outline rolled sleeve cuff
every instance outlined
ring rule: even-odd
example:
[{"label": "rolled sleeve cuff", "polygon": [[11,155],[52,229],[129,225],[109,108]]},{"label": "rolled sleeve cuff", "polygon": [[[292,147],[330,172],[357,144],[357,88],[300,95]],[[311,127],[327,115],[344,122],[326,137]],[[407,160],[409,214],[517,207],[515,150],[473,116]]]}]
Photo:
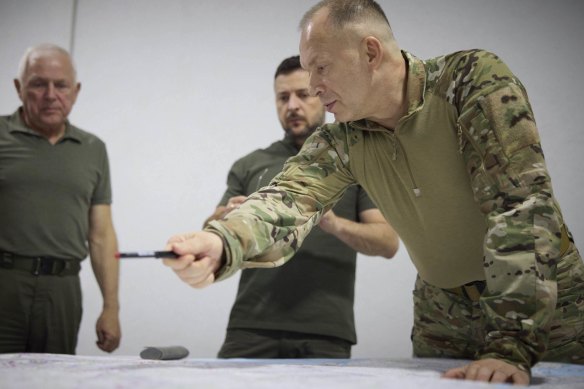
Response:
[{"label": "rolled sleeve cuff", "polygon": [[502,338],[490,342],[480,354],[478,359],[485,359],[492,358],[505,361],[506,362],[513,365],[526,372],[531,376],[531,367],[536,363],[538,359],[533,357],[522,343],[516,339],[510,338]]},{"label": "rolled sleeve cuff", "polygon": [[212,220],[203,230],[215,234],[221,238],[223,242],[222,266],[215,274],[215,282],[223,280],[232,276],[241,268],[242,260],[243,256],[241,246],[236,237],[231,234],[227,229],[222,226],[222,224]]}]

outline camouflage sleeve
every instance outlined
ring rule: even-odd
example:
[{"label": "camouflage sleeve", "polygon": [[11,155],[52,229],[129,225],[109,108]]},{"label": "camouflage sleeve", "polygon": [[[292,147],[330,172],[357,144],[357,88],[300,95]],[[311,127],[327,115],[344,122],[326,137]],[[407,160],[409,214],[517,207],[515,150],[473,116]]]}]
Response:
[{"label": "camouflage sleeve", "polygon": [[560,256],[560,243],[562,216],[553,196],[549,174],[546,168],[537,129],[525,89],[504,64],[492,53],[474,52],[459,65],[457,102],[460,114],[458,123],[461,148],[466,163],[475,197],[486,217],[487,229],[484,245],[484,265],[487,289],[480,301],[481,307],[486,314],[487,344],[480,354],[482,358],[496,358],[505,360],[528,369],[540,359],[547,346],[549,326],[557,300],[556,263]]},{"label": "camouflage sleeve", "polygon": [[217,280],[223,279],[233,274],[241,268],[260,267],[273,267],[282,265],[298,250],[304,239],[319,219],[322,212],[328,210],[339,200],[346,189],[354,180],[341,160],[337,151],[342,145],[342,137],[333,137],[326,126],[313,134],[305,143],[300,153],[288,160],[283,169],[272,181],[270,185],[250,195],[244,203],[221,220],[210,222],[205,230],[216,233],[224,240],[226,264],[217,275]]}]

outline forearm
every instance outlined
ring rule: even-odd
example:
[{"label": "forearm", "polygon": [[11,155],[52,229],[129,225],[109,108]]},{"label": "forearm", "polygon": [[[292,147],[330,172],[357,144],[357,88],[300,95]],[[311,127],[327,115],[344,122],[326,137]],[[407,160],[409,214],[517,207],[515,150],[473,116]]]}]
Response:
[{"label": "forearm", "polygon": [[[528,368],[538,361],[546,350],[550,322],[553,316],[557,300],[556,266],[560,257],[561,227],[563,222],[559,208],[552,195],[550,179],[541,155],[532,151],[535,147],[525,147],[508,155],[515,174],[510,181],[516,184],[500,185],[497,193],[503,195],[483,204],[492,209],[487,215],[487,233],[485,241],[484,260],[485,278],[487,282],[487,292],[480,301],[486,313],[487,343],[484,351],[485,357],[490,355],[516,363],[521,362]],[[512,175],[510,168],[506,173]]]},{"label": "forearm", "polygon": [[489,230],[485,245],[485,273],[489,292],[480,300],[483,307],[487,313],[488,343],[484,353],[512,357],[518,361],[524,360],[528,367],[537,362],[545,351],[548,339],[549,324],[552,318],[557,301],[556,267],[560,254],[561,221],[556,213],[549,210],[556,208],[548,196],[533,195],[512,211],[490,218]]},{"label": "forearm", "polygon": [[[213,232],[222,238],[224,245],[224,266],[218,273],[217,281],[232,275],[241,268],[270,268],[282,265],[294,255],[316,222],[316,210],[308,211],[311,206],[305,203],[305,209],[301,212],[295,207],[278,207],[282,193],[269,193],[263,192],[251,195],[250,200],[228,214],[223,219],[211,222],[205,227],[205,231]],[[295,197],[296,203],[312,202],[307,196],[302,199]],[[271,209],[270,213],[258,212],[258,209]]]},{"label": "forearm", "polygon": [[119,261],[114,257],[117,250],[117,240],[113,230],[92,236],[89,241],[89,247],[91,263],[93,271],[103,297],[103,310],[108,309],[119,310],[118,290],[119,280]]},{"label": "forearm", "polygon": [[356,222],[340,217],[336,217],[335,228],[330,232],[354,250],[360,253],[371,256],[382,256],[386,258],[392,258],[395,254],[399,246],[399,240],[397,236],[389,226],[385,222],[369,223],[362,223]]}]

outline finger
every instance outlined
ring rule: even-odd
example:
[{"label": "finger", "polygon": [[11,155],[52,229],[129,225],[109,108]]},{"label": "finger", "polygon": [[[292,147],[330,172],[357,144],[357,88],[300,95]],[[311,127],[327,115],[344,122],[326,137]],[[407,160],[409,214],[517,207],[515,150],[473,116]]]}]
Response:
[{"label": "finger", "polygon": [[225,206],[218,206],[214,215],[214,218],[217,219],[222,219],[230,210],[228,206],[227,205]]},{"label": "finger", "polygon": [[169,245],[173,243],[182,242],[191,238],[194,234],[195,233],[183,233],[185,234],[181,234],[175,235],[168,239],[167,244],[167,249],[171,248],[170,247]]},{"label": "finger", "polygon": [[528,373],[523,371],[518,370],[518,371],[512,374],[510,378],[510,381],[515,385],[521,385],[525,386],[530,384],[530,377]]},{"label": "finger", "polygon": [[505,383],[509,381],[510,380],[510,376],[506,373],[498,370],[493,373],[491,378],[491,382],[496,383]]},{"label": "finger", "polygon": [[191,285],[201,282],[204,279],[210,274],[210,272],[207,266],[208,262],[204,258],[197,261],[189,263],[185,268],[175,270],[175,272],[179,277],[183,281]]},{"label": "finger", "polygon": [[200,256],[204,252],[205,248],[205,243],[206,241],[203,236],[193,233],[192,236],[185,240],[180,242],[176,242],[171,244],[170,249],[174,252],[180,256],[191,254],[196,257]]},{"label": "finger", "polygon": [[479,367],[481,366],[476,364],[472,363],[466,366],[465,377],[466,380],[476,380],[479,373]]},{"label": "finger", "polygon": [[[491,380],[493,376],[497,371],[490,367],[484,366],[477,368],[474,380],[478,381],[487,382],[491,381]],[[502,372],[498,372],[502,375],[506,378],[508,375]],[[469,378],[467,377],[467,379],[471,379]]]},{"label": "finger", "polygon": [[98,345],[101,350],[105,351],[109,351],[110,343],[111,342],[107,339],[105,339],[105,340],[99,343]]},{"label": "finger", "polygon": [[459,368],[454,368],[447,371],[442,375],[443,378],[458,379],[464,379],[465,377],[465,367],[457,367]]},{"label": "finger", "polygon": [[[181,279],[192,287],[201,288],[208,285],[214,281],[214,270],[212,266],[213,260],[209,257],[205,257],[190,264],[187,268],[177,272],[177,274]],[[210,276],[212,278],[209,282]]]},{"label": "finger", "polygon": [[108,352],[112,352],[115,348],[111,343],[107,342],[106,343],[100,344],[98,344],[98,347],[103,351]]},{"label": "finger", "polygon": [[195,258],[194,255],[188,254],[187,255],[183,255],[176,259],[164,258],[162,262],[166,266],[171,268],[175,271],[179,271],[187,268],[190,264],[194,262]]},{"label": "finger", "polygon": [[105,335],[102,330],[96,329],[96,333],[97,337],[98,338],[97,343],[102,344],[105,340]]},{"label": "finger", "polygon": [[229,203],[230,203],[237,206],[238,205],[242,204],[247,198],[246,196],[235,196],[231,198],[230,197]]},{"label": "finger", "polygon": [[108,333],[107,337],[106,338],[106,342],[108,346],[109,351],[113,351],[114,350],[119,346],[120,340],[120,336],[116,335],[112,333]]},{"label": "finger", "polygon": [[98,339],[97,338],[96,344],[100,349],[105,351],[104,346],[105,348],[106,338],[105,333],[102,331],[97,331],[96,330]]},{"label": "finger", "polygon": [[200,289],[208,286],[212,284],[215,280],[215,278],[214,274],[210,274],[206,279],[199,283],[195,285],[192,286],[195,288]]}]

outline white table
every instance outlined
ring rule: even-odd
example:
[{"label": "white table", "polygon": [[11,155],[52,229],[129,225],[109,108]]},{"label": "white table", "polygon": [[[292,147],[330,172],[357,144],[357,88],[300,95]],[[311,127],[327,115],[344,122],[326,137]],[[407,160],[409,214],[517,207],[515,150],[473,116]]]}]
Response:
[{"label": "white table", "polygon": [[[383,388],[417,389],[430,388],[509,388],[511,386],[442,379],[439,375],[446,369],[460,365],[462,361],[437,359],[341,359],[261,360],[235,359],[228,360],[210,359],[187,359],[171,361],[142,360],[137,356],[71,356],[51,354],[0,354],[0,389],[22,388],[31,389],[78,388],[89,389],[96,388],[137,389],[150,388],[154,389],[179,388],[197,389],[202,388],[256,388],[260,389],[285,388],[295,389],[302,388],[366,389]],[[533,384],[536,389],[559,388],[564,389],[584,388],[584,366],[552,363],[540,363],[533,370]]]}]

